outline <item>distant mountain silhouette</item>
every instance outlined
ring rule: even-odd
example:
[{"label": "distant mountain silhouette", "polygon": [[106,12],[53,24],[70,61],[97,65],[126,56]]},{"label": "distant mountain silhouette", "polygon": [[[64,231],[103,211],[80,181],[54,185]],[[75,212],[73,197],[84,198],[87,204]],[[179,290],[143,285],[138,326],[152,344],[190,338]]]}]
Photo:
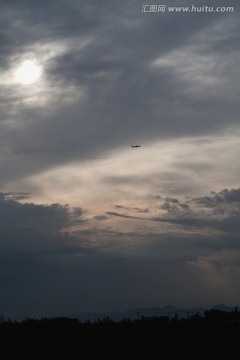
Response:
[{"label": "distant mountain silhouette", "polygon": [[88,321],[93,322],[97,320],[101,320],[108,317],[114,321],[120,321],[124,319],[128,318],[132,320],[139,319],[142,317],[152,317],[167,316],[171,318],[177,316],[179,319],[184,318],[188,318],[192,316],[197,314],[204,317],[204,312],[211,309],[224,311],[226,312],[230,312],[239,307],[237,306],[231,307],[221,304],[214,306],[210,308],[199,307],[193,308],[178,308],[172,305],[168,305],[164,307],[160,308],[156,307],[146,308],[138,308],[124,311],[120,311],[101,313],[90,312],[79,314],[75,314],[71,315],[72,318],[76,318],[82,322],[86,322]]},{"label": "distant mountain silhouette", "polygon": [[217,310],[228,312],[230,312],[237,306],[233,307],[229,307],[225,305],[221,304],[217,305],[216,305],[212,307],[212,309]]}]

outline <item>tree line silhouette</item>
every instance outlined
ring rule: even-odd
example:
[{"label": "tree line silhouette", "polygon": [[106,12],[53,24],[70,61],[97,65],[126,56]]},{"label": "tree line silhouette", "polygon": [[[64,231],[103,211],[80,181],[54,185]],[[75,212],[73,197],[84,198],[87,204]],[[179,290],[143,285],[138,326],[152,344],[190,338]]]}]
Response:
[{"label": "tree line silhouette", "polygon": [[0,331],[7,329],[46,329],[59,329],[64,328],[70,330],[84,330],[82,331],[99,330],[131,330],[146,329],[150,330],[173,329],[184,329],[195,327],[215,327],[240,328],[240,311],[236,308],[230,312],[216,309],[206,310],[203,315],[196,313],[188,316],[187,318],[179,317],[176,312],[174,316],[140,316],[136,319],[124,318],[119,321],[114,321],[108,316],[91,321],[82,321],[77,318],[65,317],[55,317],[36,319],[27,317],[21,321],[14,320],[10,318],[0,317]]},{"label": "tree line silhouette", "polygon": [[239,348],[240,330],[240,312],[236,309],[231,312],[215,310],[205,310],[205,315],[193,314],[187,318],[179,318],[178,313],[173,316],[154,316],[150,317],[140,316],[136,319],[124,318],[119,321],[114,321],[108,316],[91,322],[87,321],[83,322],[76,318],[64,317],[43,318],[39,319],[27,318],[19,322],[2,316],[0,320],[0,344],[8,344],[8,349],[14,349],[13,344],[17,344],[15,351],[24,353],[34,347],[34,354],[44,353],[50,355],[65,354],[68,359],[81,350],[87,351],[88,357],[96,356],[96,352],[100,354],[110,355],[111,359],[130,356],[144,355],[148,359],[152,358],[157,350],[163,357],[163,352],[167,351],[168,357],[181,354],[187,355],[192,359],[201,353],[204,357],[206,353],[215,359],[217,353],[221,355],[225,352],[227,358]]}]

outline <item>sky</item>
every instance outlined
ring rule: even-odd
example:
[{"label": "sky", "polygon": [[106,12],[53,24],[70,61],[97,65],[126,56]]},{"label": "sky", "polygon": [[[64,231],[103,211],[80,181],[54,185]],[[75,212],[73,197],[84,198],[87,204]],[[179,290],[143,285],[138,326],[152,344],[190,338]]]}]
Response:
[{"label": "sky", "polygon": [[[239,242],[240,222],[240,139],[239,115],[240,105],[239,65],[240,47],[239,1],[229,0],[141,2],[137,0],[87,0],[41,0],[0,0],[0,249],[0,313],[11,318],[66,316],[77,313],[122,311],[142,307],[162,307],[170,304],[182,308],[223,304],[230,306],[240,305],[240,246]],[[189,6],[189,11],[171,10],[170,6],[180,7]]]}]

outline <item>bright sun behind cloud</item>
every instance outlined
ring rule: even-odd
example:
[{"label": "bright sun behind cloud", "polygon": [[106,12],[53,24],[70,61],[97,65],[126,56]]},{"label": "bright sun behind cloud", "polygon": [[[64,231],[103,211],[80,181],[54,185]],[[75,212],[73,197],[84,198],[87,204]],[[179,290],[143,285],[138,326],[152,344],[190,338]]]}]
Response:
[{"label": "bright sun behind cloud", "polygon": [[15,77],[17,82],[22,84],[25,85],[32,84],[40,79],[42,71],[41,67],[34,61],[32,60],[26,60],[18,67],[15,73]]}]

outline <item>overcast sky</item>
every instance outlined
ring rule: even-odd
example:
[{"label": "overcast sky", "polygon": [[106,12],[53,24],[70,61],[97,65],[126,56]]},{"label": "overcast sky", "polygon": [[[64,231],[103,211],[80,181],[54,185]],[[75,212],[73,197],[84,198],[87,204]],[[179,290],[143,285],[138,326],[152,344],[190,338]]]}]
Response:
[{"label": "overcast sky", "polygon": [[[240,36],[239,1],[233,0],[182,1],[177,0],[155,3],[136,0],[67,0],[38,1],[30,0],[0,0],[0,186],[0,314],[16,318],[68,315],[90,311],[102,312],[143,307],[163,306],[171,304],[179,307],[212,306],[217,304],[240,305],[240,246],[239,242],[240,222],[240,142],[239,137],[240,89],[239,80]],[[186,6],[196,10],[172,12],[167,6]],[[165,12],[158,7],[156,13],[151,5],[165,5]],[[141,144],[140,148],[131,148],[131,144]]]}]

